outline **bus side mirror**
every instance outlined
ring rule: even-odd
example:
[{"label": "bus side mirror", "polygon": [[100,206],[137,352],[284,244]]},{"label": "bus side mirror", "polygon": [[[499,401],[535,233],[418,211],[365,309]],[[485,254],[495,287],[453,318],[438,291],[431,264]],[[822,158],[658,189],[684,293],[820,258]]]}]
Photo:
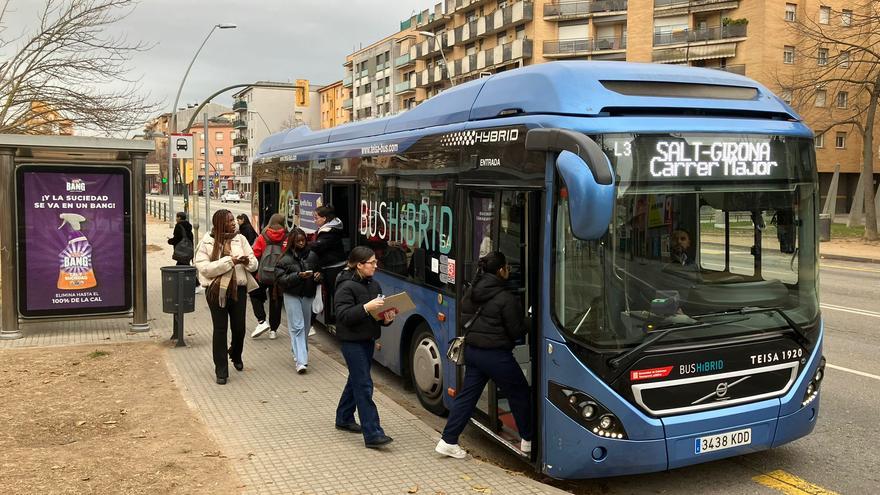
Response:
[{"label": "bus side mirror", "polygon": [[572,232],[575,237],[584,240],[598,239],[605,234],[611,221],[615,196],[614,187],[614,177],[609,160],[597,143],[584,134],[562,129],[533,129],[528,132],[526,140],[526,149],[530,151],[558,152],[556,167],[559,177],[563,180],[568,196]]}]

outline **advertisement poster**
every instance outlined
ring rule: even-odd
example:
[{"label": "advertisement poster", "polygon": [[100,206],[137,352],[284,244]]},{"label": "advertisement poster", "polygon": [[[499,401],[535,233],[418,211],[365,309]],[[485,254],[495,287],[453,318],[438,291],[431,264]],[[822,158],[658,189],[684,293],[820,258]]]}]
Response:
[{"label": "advertisement poster", "polygon": [[322,194],[320,193],[311,193],[301,192],[299,195],[299,217],[300,227],[307,233],[312,233],[316,231],[318,227],[314,220],[314,213],[317,208],[323,205]]},{"label": "advertisement poster", "polygon": [[129,172],[122,168],[22,166],[17,172],[19,261],[19,309],[23,316],[54,316],[110,313],[127,311],[131,306],[131,271],[129,201]]}]

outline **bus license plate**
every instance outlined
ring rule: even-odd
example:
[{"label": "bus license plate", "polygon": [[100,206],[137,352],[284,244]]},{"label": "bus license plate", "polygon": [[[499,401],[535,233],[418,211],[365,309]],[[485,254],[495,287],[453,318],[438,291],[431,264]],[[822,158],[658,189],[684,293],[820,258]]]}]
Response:
[{"label": "bus license plate", "polygon": [[699,437],[695,439],[695,454],[701,454],[730,448],[745,445],[751,444],[751,428],[739,430],[710,436]]}]

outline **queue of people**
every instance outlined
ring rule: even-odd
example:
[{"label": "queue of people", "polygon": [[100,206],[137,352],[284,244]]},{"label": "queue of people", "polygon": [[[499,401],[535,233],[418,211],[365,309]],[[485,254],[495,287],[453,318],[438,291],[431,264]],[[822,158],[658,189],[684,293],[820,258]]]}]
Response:
[{"label": "queue of people", "polygon": [[[392,442],[381,426],[378,410],[373,400],[372,361],[383,326],[391,325],[396,315],[391,312],[380,313],[384,303],[382,288],[374,278],[378,262],[374,250],[364,246],[353,247],[346,259],[342,243],[342,225],[330,205],[316,210],[317,236],[310,244],[303,229],[287,230],[283,215],[274,214],[261,234],[255,233],[246,215],[234,216],[228,209],[217,210],[212,219],[212,229],[202,237],[193,257],[200,285],[204,289],[213,324],[213,356],[216,384],[226,384],[229,377],[228,362],[238,371],[244,371],[243,357],[247,300],[249,295],[258,324],[251,336],[255,338],[268,330],[271,339],[279,327],[281,306],[286,309],[292,356],[298,374],[308,371],[308,336],[316,297],[321,297],[320,283],[325,285],[344,359],[349,373],[336,410],[335,425],[338,430],[361,434],[366,448],[380,448]],[[467,424],[488,381],[493,380],[508,399],[521,438],[520,451],[531,452],[532,428],[529,386],[512,353],[516,341],[524,337],[528,328],[519,299],[505,287],[511,270],[502,252],[491,252],[479,259],[479,271],[462,300],[462,317],[468,321],[464,349],[465,372],[463,386],[454,399],[446,426],[435,450],[440,455],[463,459],[468,453],[458,445],[459,437]],[[188,236],[192,243],[192,229],[184,214],[178,214],[178,222],[169,243],[175,246]],[[252,241],[245,235],[248,228],[253,232]],[[268,318],[263,305],[267,299],[269,303]],[[383,314],[379,321],[373,314]]]}]

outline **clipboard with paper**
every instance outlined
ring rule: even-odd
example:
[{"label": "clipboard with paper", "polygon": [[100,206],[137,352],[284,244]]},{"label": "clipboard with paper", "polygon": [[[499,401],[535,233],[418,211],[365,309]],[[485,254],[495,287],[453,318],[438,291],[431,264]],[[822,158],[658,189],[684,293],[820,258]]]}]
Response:
[{"label": "clipboard with paper", "polygon": [[415,309],[415,304],[405,291],[400,293],[384,297],[384,305],[376,310],[369,312],[376,320],[383,320],[388,313],[392,311],[395,316]]}]

